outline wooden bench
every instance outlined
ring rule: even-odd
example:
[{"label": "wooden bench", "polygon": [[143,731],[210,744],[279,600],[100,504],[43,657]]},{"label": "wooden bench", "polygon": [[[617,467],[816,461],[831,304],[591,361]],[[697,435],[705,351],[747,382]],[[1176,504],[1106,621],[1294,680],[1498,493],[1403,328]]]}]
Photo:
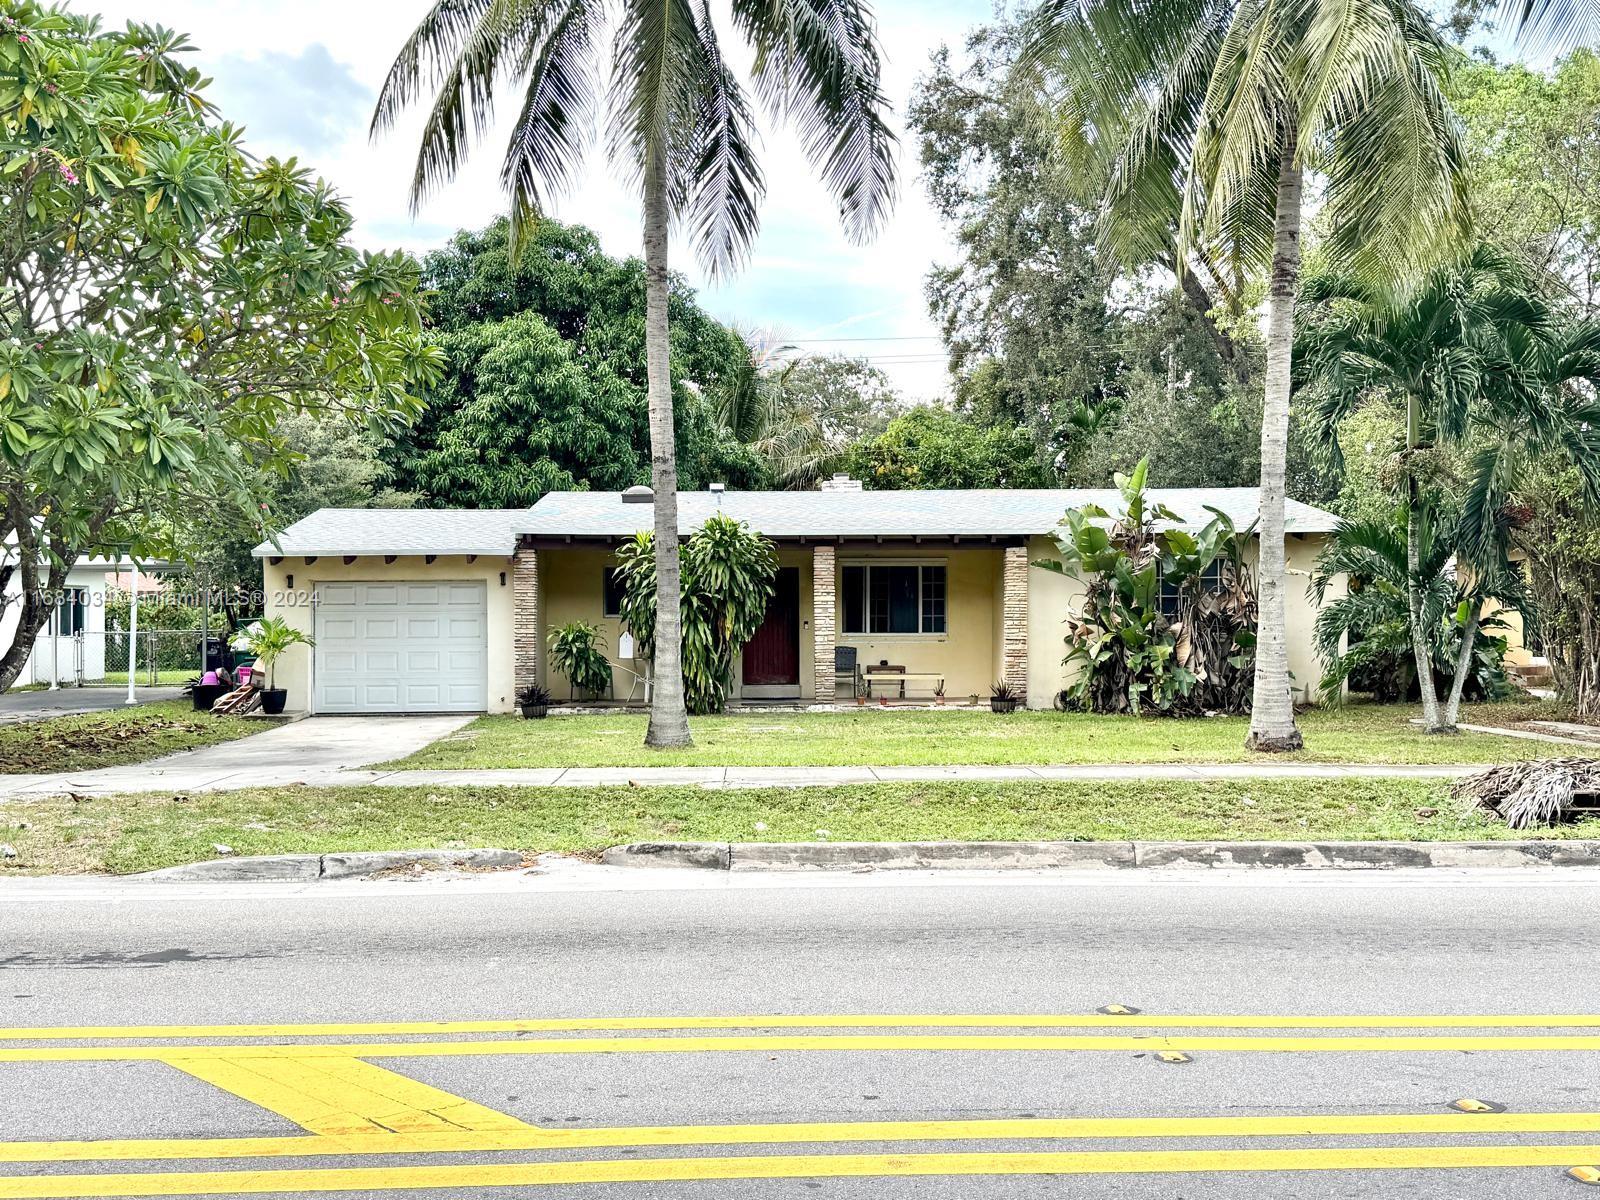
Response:
[{"label": "wooden bench", "polygon": [[930,683],[932,691],[936,693],[944,688],[945,674],[941,672],[909,672],[897,667],[887,668],[880,666],[870,666],[866,668],[863,682],[866,695],[870,698],[873,694],[874,682],[899,685],[899,698],[905,698],[905,683],[910,682]]}]

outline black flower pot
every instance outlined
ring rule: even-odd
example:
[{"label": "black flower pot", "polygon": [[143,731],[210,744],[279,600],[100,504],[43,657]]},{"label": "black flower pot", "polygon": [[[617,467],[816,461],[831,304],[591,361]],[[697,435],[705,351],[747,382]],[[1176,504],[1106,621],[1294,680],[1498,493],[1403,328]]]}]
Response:
[{"label": "black flower pot", "polygon": [[998,714],[1009,714],[1015,712],[1017,705],[1017,701],[1013,699],[1009,700],[996,699],[992,698],[990,702],[992,712]]},{"label": "black flower pot", "polygon": [[227,685],[219,684],[198,684],[193,687],[192,696],[193,710],[197,712],[209,712],[217,700],[231,690]]},{"label": "black flower pot", "polygon": [[547,716],[548,706],[542,705],[534,706],[522,706],[520,711],[524,719],[535,720],[543,719]]},{"label": "black flower pot", "polygon": [[269,715],[281,715],[285,709],[287,694],[286,689],[264,689],[261,694],[263,712]]}]

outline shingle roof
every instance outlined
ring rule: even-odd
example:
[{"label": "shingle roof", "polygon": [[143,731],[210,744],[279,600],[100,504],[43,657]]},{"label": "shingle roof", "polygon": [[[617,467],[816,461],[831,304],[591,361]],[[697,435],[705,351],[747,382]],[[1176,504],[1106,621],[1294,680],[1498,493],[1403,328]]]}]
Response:
[{"label": "shingle roof", "polygon": [[[1049,533],[1067,509],[1093,503],[1116,512],[1121,498],[1114,489],[989,489],[930,491],[851,491],[680,493],[679,529],[692,531],[719,510],[772,537],[1014,537]],[[277,541],[256,546],[254,555],[327,555],[512,554],[518,535],[622,538],[651,527],[654,513],[650,504],[624,504],[617,492],[551,492],[531,508],[506,510],[324,509],[286,528]],[[1253,488],[1151,489],[1148,499],[1166,505],[1195,527],[1211,518],[1208,506],[1224,511],[1241,528],[1257,517],[1258,491]],[[1330,513],[1289,499],[1285,524],[1289,533],[1329,532],[1338,520]]]},{"label": "shingle roof", "polygon": [[[1116,489],[984,489],[978,490],[750,492],[686,492],[679,495],[679,527],[685,531],[696,528],[719,510],[771,537],[1027,536],[1051,532],[1068,508],[1094,503],[1116,513],[1122,501]],[[512,522],[517,533],[550,536],[624,537],[651,527],[653,515],[649,504],[624,504],[616,492],[551,492]],[[1194,527],[1212,519],[1207,506],[1222,510],[1241,528],[1257,518],[1259,492],[1254,488],[1150,489],[1148,499],[1165,505]],[[1336,516],[1291,499],[1286,510],[1286,530],[1291,533],[1329,532],[1336,526]]]},{"label": "shingle roof", "polygon": [[512,555],[516,545],[515,519],[525,518],[530,510],[328,509],[318,511],[280,532],[277,544],[265,542],[253,549],[256,558],[278,555],[390,555],[455,554]]}]

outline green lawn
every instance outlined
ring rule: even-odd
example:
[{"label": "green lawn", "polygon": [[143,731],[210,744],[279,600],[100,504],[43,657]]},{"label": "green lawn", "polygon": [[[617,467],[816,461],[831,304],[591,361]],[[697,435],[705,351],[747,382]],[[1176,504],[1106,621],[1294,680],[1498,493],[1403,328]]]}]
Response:
[{"label": "green lawn", "polygon": [[[180,686],[201,674],[197,664],[194,668],[166,669],[157,671],[155,684],[151,683],[150,675],[148,669],[142,667],[137,670],[135,681],[136,687],[156,686]],[[128,679],[127,671],[107,671],[100,682],[101,686],[126,686]]]},{"label": "green lawn", "polygon": [[[589,852],[634,840],[815,841],[821,829],[833,840],[1308,840],[1483,840],[1520,836],[1477,814],[1461,816],[1442,782],[1410,780],[1255,780],[895,785],[722,791],[687,788],[544,789],[414,788],[261,789],[178,798],[154,795],[17,802],[0,809],[0,837],[15,844],[19,856],[7,865],[20,873],[135,872],[214,857],[213,842],[232,846],[240,855],[440,847],[496,846],[531,851]],[[1600,819],[1549,832],[1552,837],[1600,837]]]},{"label": "green lawn", "polygon": [[[981,710],[914,711],[866,708],[827,713],[749,713],[691,720],[695,747],[680,751],[649,751],[643,745],[645,716],[632,714],[557,716],[538,722],[505,715],[480,718],[465,729],[389,766],[405,769],[668,765],[782,766],[952,764],[1211,763],[1264,760],[1242,749],[1248,721],[1244,718],[1169,720],[1030,712],[1000,716]],[[1409,723],[1417,710],[1406,706],[1349,705],[1339,709],[1310,711],[1301,717],[1307,750],[1272,761],[1364,763],[1490,763],[1574,753],[1560,744],[1474,734],[1445,738],[1426,736]]]},{"label": "green lawn", "polygon": [[238,739],[264,730],[280,722],[261,718],[219,717],[195,712],[187,699],[147,704],[0,727],[0,774],[43,774],[136,763],[178,751]]}]

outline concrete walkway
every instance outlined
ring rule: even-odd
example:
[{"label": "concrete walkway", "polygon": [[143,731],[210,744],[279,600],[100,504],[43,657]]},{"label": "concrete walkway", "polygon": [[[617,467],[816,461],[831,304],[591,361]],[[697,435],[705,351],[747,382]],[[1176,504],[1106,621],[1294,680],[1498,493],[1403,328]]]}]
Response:
[{"label": "concrete walkway", "polygon": [[[351,717],[347,722],[368,727],[361,730],[327,729],[346,721],[322,717],[235,743],[176,756],[155,763],[58,776],[0,776],[0,796],[47,795],[69,790],[82,794],[165,791],[196,792],[260,786],[507,787],[697,786],[708,789],[820,786],[941,781],[1075,781],[1394,778],[1451,780],[1482,768],[1473,766],[1250,763],[1208,765],[1123,764],[1042,766],[652,767],[430,770],[390,771],[339,768],[338,761],[352,762],[350,742],[357,741],[370,760],[403,756],[458,727],[453,718],[408,719],[403,722]],[[292,729],[318,733],[322,752],[310,754],[303,740],[282,737]],[[220,754],[231,747],[262,750],[248,764],[244,753]],[[374,736],[383,741],[381,752],[371,745]],[[420,727],[437,721],[445,724],[431,730]]]}]

